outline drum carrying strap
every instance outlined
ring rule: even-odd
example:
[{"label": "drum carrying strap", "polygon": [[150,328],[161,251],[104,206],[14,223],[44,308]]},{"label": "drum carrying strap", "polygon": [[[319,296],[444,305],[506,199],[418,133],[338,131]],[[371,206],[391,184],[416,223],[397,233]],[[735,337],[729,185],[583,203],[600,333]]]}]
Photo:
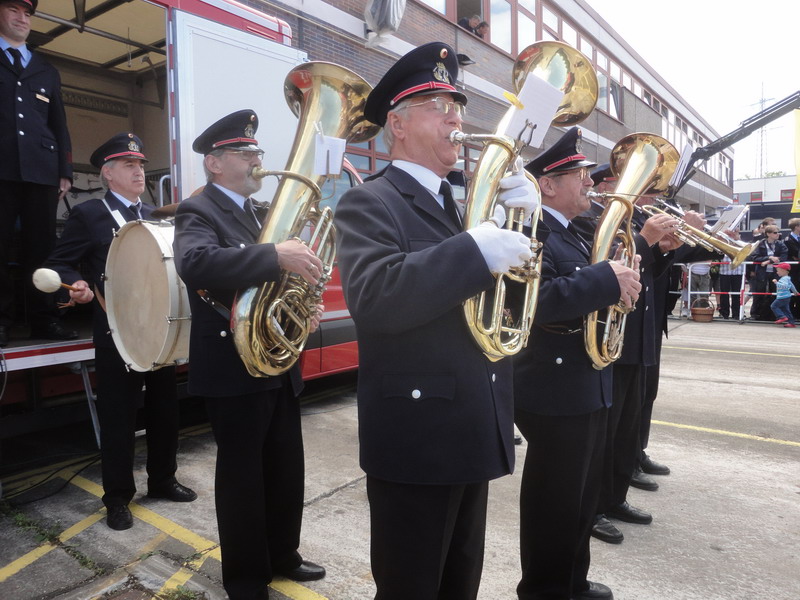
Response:
[{"label": "drum carrying strap", "polygon": [[210,306],[227,321],[230,321],[231,313],[229,309],[217,301],[209,294],[207,290],[201,290],[196,290],[196,292],[203,301]]},{"label": "drum carrying strap", "polygon": [[118,228],[122,228],[127,222],[122,216],[118,210],[112,210],[108,204],[105,198],[102,198],[101,200],[118,226]]}]

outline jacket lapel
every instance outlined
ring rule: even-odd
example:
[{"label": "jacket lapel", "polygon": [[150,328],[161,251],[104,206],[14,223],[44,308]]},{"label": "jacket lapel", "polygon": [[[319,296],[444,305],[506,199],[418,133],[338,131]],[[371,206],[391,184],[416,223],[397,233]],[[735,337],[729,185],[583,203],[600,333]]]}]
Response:
[{"label": "jacket lapel", "polygon": [[585,257],[590,258],[589,248],[583,243],[572,233],[557,220],[556,218],[546,211],[543,211],[543,220],[552,232],[557,233],[569,244],[581,252]]},{"label": "jacket lapel", "polygon": [[215,203],[219,210],[230,214],[243,228],[247,230],[251,237],[256,240],[260,234],[260,230],[256,224],[254,219],[237,206],[236,203],[214,185],[210,183],[206,185],[205,192],[211,201]]},{"label": "jacket lapel", "polygon": [[417,209],[429,215],[436,220],[441,223],[453,234],[461,233],[459,229],[429,192],[423,186],[407,173],[393,166],[389,166],[386,170],[384,175],[389,182],[403,195],[412,199],[412,202]]}]

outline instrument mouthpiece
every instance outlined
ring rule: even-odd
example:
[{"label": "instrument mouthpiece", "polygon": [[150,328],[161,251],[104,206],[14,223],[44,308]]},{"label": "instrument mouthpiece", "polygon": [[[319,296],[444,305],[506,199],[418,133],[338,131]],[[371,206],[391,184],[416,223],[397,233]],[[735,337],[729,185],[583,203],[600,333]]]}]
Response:
[{"label": "instrument mouthpiece", "polygon": [[463,143],[468,137],[469,135],[459,130],[453,130],[449,135],[449,139],[451,143],[455,145]]}]

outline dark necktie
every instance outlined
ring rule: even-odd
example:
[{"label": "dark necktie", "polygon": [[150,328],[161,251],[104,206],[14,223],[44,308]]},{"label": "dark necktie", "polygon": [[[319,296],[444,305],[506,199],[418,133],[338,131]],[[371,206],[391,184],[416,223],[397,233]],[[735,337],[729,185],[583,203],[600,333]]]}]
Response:
[{"label": "dark necktie", "polygon": [[443,197],[443,205],[446,213],[457,227],[461,228],[461,219],[456,206],[452,193],[450,184],[442,180],[439,190],[439,192]]},{"label": "dark necktie", "polygon": [[14,48],[8,48],[7,50],[12,57],[12,66],[16,74],[19,75],[22,73],[23,69],[21,58],[21,53],[18,49]]},{"label": "dark necktie", "polygon": [[141,220],[140,203],[134,203],[129,206],[130,210],[132,213],[135,219],[140,220]]},{"label": "dark necktie", "polygon": [[263,221],[261,217],[260,205],[252,199],[248,197],[245,201],[245,211],[252,216],[256,223],[259,228],[261,228]]},{"label": "dark necktie", "polygon": [[577,240],[584,249],[588,251],[588,247],[583,238],[579,233],[572,223],[570,222],[567,227],[567,229]]}]

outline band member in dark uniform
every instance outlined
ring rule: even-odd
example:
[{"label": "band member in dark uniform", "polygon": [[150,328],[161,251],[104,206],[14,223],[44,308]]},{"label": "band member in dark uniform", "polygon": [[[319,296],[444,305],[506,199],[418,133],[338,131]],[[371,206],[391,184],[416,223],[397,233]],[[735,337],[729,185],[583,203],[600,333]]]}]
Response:
[{"label": "band member in dark uniform", "polygon": [[303,387],[298,365],[278,377],[258,378],[249,375],[235,348],[228,318],[202,300],[195,290],[205,290],[206,295],[225,307],[231,307],[237,290],[280,279],[283,270],[299,273],[312,284],[316,284],[323,265],[308,247],[296,240],[256,244],[261,223],[249,198],[261,188],[261,181],[251,176],[253,167],[260,167],[263,154],[254,136],[258,126],[257,116],[252,110],[241,110],[220,119],[194,140],[193,149],[203,156],[208,183],[201,193],[182,202],[177,210],[174,246],[177,271],[189,290],[192,321],[190,342],[189,393],[206,398],[206,407],[218,447],[215,481],[216,508],[221,547],[223,584],[231,600],[268,598],[268,583],[278,574],[301,582],[324,578],[325,568],[303,560],[298,552],[303,506],[304,482],[304,461],[299,402],[295,399]]},{"label": "band member in dark uniform", "polygon": [[583,315],[623,301],[628,307],[636,301],[640,288],[638,272],[620,263],[609,260],[590,265],[590,246],[579,235],[570,221],[590,208],[587,193],[593,185],[588,169],[594,166],[581,151],[581,130],[573,126],[554,145],[526,166],[540,184],[543,210],[536,237],[544,242],[539,298],[529,345],[514,358],[515,422],[528,442],[520,495],[520,533],[522,577],[516,591],[521,600],[613,598],[611,590],[603,584],[588,581],[590,531],[599,498],[607,415],[611,400],[612,369],[595,370],[584,346]]},{"label": "band member in dark uniform", "polygon": [[[120,133],[103,144],[91,155],[90,163],[101,170],[101,179],[108,188],[104,199],[93,199],[74,207],[57,246],[45,265],[59,272],[62,280],[77,289],[69,294],[76,303],[93,302],[93,334],[97,383],[97,404],[100,427],[102,471],[104,493],[103,500],[108,512],[107,523],[112,529],[125,530],[134,524],[128,505],[136,491],[133,474],[136,418],[144,384],[144,407],[147,447],[148,496],[180,502],[189,502],[197,498],[195,492],[175,481],[178,434],[178,405],[174,366],[144,373],[127,369],[112,339],[103,299],[104,289],[103,273],[114,232],[129,221],[148,218],[153,209],[138,199],[145,188],[144,165],[146,161],[141,140],[132,133]],[[86,279],[77,271],[80,264],[87,266]]]},{"label": "band member in dark uniform", "polygon": [[20,260],[32,338],[66,340],[77,338],[77,332],[66,330],[59,322],[53,297],[37,290],[32,284],[31,275],[51,253],[56,241],[56,214],[58,201],[70,189],[72,177],[71,145],[61,93],[59,73],[39,55],[27,48],[26,41],[31,28],[30,21],[39,0],[0,0],[0,134],[0,281],[0,347],[8,345],[14,320],[15,289],[9,266],[15,226],[19,217]]},{"label": "band member in dark uniform", "polygon": [[[379,600],[475,599],[483,563],[488,481],[512,472],[514,461],[511,364],[506,360],[491,362],[473,341],[463,314],[462,302],[495,284],[492,272],[502,273],[530,257],[529,238],[487,223],[463,233],[446,177],[458,159],[459,147],[449,142],[449,133],[461,127],[466,97],[455,89],[458,69],[455,51],[445,44],[433,42],[414,49],[393,65],[369,95],[365,109],[367,120],[382,126],[392,162],[385,170],[344,195],[335,214],[344,294],[357,329],[360,363],[358,391],[360,462],[366,473],[371,523],[371,563]],[[532,184],[519,176],[518,186],[503,189],[530,212],[535,203]],[[506,221],[502,206],[496,219]]]},{"label": "band member in dark uniform", "polygon": [[[606,202],[604,198],[599,197],[595,197],[590,199],[590,208],[571,220],[573,225],[584,240],[591,245],[593,240],[595,231],[600,218],[605,210]],[[591,176],[594,186],[593,191],[598,194],[609,193],[613,192],[616,185],[617,178],[613,174],[607,162],[592,169]]]}]

